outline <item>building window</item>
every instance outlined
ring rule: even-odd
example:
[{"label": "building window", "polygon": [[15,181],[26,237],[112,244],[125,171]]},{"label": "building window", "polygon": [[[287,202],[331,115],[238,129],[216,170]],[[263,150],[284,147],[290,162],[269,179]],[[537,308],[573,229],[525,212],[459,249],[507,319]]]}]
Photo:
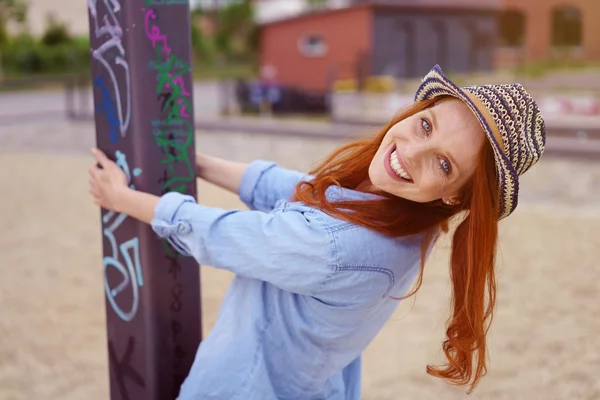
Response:
[{"label": "building window", "polygon": [[325,55],[327,51],[327,45],[322,35],[316,34],[308,34],[302,36],[299,40],[298,44],[300,53],[308,57],[321,57]]},{"label": "building window", "polygon": [[508,10],[501,13],[499,22],[500,26],[500,45],[507,47],[520,47],[524,45],[526,22],[526,18],[523,12],[515,10]]},{"label": "building window", "polygon": [[583,25],[581,12],[577,9],[572,7],[563,7],[552,10],[552,45],[558,47],[578,47],[582,45],[582,31]]}]

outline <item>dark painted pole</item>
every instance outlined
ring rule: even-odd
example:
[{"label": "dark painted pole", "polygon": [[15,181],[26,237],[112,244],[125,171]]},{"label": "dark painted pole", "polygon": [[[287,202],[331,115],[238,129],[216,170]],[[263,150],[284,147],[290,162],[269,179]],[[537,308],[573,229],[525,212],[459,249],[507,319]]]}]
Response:
[{"label": "dark painted pole", "polygon": [[[196,194],[194,166],[195,154],[189,0],[88,0],[91,44],[92,76],[97,146],[123,168],[135,188],[159,195],[171,191]],[[111,400],[155,400],[174,399],[190,367],[201,338],[199,268],[192,258],[182,258],[164,241],[159,240],[150,227],[125,216],[102,210],[101,218],[103,238],[103,269],[106,309]]]}]

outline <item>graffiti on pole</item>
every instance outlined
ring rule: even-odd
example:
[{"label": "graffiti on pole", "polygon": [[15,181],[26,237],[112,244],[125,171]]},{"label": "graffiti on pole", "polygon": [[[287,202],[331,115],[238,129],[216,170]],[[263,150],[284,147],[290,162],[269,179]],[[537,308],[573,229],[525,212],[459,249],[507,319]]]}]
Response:
[{"label": "graffiti on pole", "polygon": [[[108,127],[108,136],[111,143],[117,144],[120,138],[126,137],[131,118],[131,87],[130,70],[126,52],[123,42],[123,33],[119,20],[122,9],[119,0],[88,0],[88,9],[90,17],[90,29],[94,45],[91,49],[91,59],[102,67],[97,70],[92,82],[94,88],[100,95],[96,105],[97,117],[103,116]],[[117,233],[128,217],[124,214],[107,211],[102,214],[103,235],[108,243],[110,251],[103,256],[104,291],[110,309],[123,321],[127,323],[133,320],[138,312],[140,300],[140,290],[144,283],[140,254],[140,240],[136,234],[124,239]],[[109,360],[121,399],[130,400],[130,395],[125,382],[130,381],[144,389],[145,381],[141,373],[130,364],[136,349],[136,337],[129,336],[126,349],[121,357],[117,354],[114,341],[108,338]],[[130,187],[135,188],[133,180],[143,172],[140,168],[130,168],[125,152],[118,150],[113,154],[117,164],[125,173]]]},{"label": "graffiti on pole", "polygon": [[[125,136],[130,123],[131,113],[131,89],[129,63],[125,60],[126,53],[122,43],[123,31],[116,16],[121,10],[121,6],[118,0],[88,0],[88,8],[93,22],[91,27],[96,39],[102,40],[101,44],[91,51],[92,57],[103,66],[110,79],[110,86],[114,93],[119,124],[119,129],[121,136]],[[111,135],[111,140],[116,144],[117,138]],[[98,3],[103,4],[102,10],[98,8]],[[103,80],[99,81],[104,85]],[[121,97],[124,91],[124,98]]]},{"label": "graffiti on pole", "polygon": [[[175,191],[183,193],[195,179],[195,163],[190,158],[190,147],[194,142],[194,127],[192,119],[192,110],[191,94],[183,79],[190,76],[190,66],[171,51],[167,35],[162,33],[160,28],[157,24],[158,12],[156,8],[142,8],[145,23],[144,27],[146,36],[156,53],[156,59],[149,64],[156,73],[156,98],[161,117],[151,121],[152,134],[163,156],[159,162],[163,169],[157,183],[161,185],[162,194]],[[181,270],[180,260],[181,256],[167,241],[163,240],[165,258],[169,264],[169,273],[173,280],[170,291],[171,299],[170,307],[171,313],[171,334],[174,340],[184,328],[180,314],[183,308],[184,286],[178,281]],[[173,348],[173,384],[178,387],[187,372],[183,368],[182,360],[189,355],[178,345]]]},{"label": "graffiti on pole", "polygon": [[[139,237],[135,236],[122,243],[117,243],[114,233],[128,216],[126,214],[109,211],[102,218],[102,223],[108,226],[103,229],[103,233],[110,243],[111,255],[105,256],[103,261],[105,280],[104,285],[107,298],[114,312],[124,321],[129,322],[135,317],[139,306],[139,289],[143,284],[143,274],[140,260]],[[116,163],[125,172],[130,188],[135,189],[135,185],[131,183],[132,176],[138,176],[143,172],[138,168],[131,171],[127,162],[126,155],[120,151],[115,152]],[[115,270],[122,278],[121,282],[115,287],[110,287],[108,276],[109,269]],[[126,297],[131,299],[131,304],[119,304],[117,297],[128,288],[131,288],[131,295]]]},{"label": "graffiti on pole", "polygon": [[[195,190],[193,95],[190,64],[189,0],[143,0],[127,2],[120,0],[88,0],[96,140],[99,146],[125,173],[129,186],[160,195],[170,192],[191,193]],[[199,272],[193,258],[185,258],[165,241],[155,237],[150,226],[138,222],[121,213],[103,210],[101,217],[103,241],[103,273],[106,304],[111,397],[121,400],[140,398],[155,400],[175,397],[191,366],[201,335],[200,317]]]}]

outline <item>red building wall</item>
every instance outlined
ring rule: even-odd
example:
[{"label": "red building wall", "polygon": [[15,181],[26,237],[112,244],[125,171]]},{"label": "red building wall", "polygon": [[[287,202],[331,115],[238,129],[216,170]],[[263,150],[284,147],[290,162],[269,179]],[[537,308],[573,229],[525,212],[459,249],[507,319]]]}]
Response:
[{"label": "red building wall", "polygon": [[524,13],[526,21],[524,53],[528,61],[543,60],[551,57],[552,29],[552,11],[558,7],[574,7],[580,10],[583,18],[583,44],[578,58],[590,60],[600,60],[600,22],[600,0],[504,0],[503,9],[508,10],[517,10]]},{"label": "red building wall", "polygon": [[[314,13],[265,25],[261,37],[261,49],[260,62],[261,68],[272,65],[276,72],[276,81],[281,84],[296,85],[308,90],[323,91],[327,88],[327,74],[330,67],[334,65],[340,66],[340,72],[348,72],[356,62],[358,54],[370,50],[372,33],[371,24],[371,9],[367,7],[353,7],[353,8]],[[319,34],[327,45],[327,50],[323,56],[315,57],[308,57],[300,52],[298,43],[302,36],[309,34]]]},{"label": "red building wall", "polygon": [[[261,41],[261,67],[270,66],[276,71],[276,81],[282,84],[298,86],[308,90],[322,91],[327,88],[327,74],[332,65],[338,68],[337,79],[355,78],[354,70],[360,53],[369,53],[372,47],[373,23],[372,8],[366,5],[324,12],[316,12],[269,24],[264,26]],[[515,65],[524,62],[539,61],[563,56],[553,53],[552,38],[552,12],[555,8],[568,6],[574,7],[581,11],[583,28],[581,46],[572,51],[569,57],[585,60],[600,60],[600,0],[499,0],[501,9],[521,11],[525,17],[524,45],[520,48],[499,48],[496,54],[495,66]],[[299,52],[298,41],[305,34],[320,34],[324,39],[328,48],[326,53],[321,57],[308,57]]]}]

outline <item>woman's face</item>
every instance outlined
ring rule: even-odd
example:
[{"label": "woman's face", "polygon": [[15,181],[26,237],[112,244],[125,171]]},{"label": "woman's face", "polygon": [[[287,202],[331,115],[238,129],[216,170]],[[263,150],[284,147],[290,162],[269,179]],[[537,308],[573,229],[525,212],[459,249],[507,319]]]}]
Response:
[{"label": "woman's face", "polygon": [[448,204],[458,203],[460,190],[474,172],[478,155],[486,139],[480,124],[469,108],[461,101],[455,98],[447,98],[439,101],[436,105],[399,122],[389,129],[371,163],[369,170],[369,178],[375,188],[405,199],[423,203],[441,199]]}]

